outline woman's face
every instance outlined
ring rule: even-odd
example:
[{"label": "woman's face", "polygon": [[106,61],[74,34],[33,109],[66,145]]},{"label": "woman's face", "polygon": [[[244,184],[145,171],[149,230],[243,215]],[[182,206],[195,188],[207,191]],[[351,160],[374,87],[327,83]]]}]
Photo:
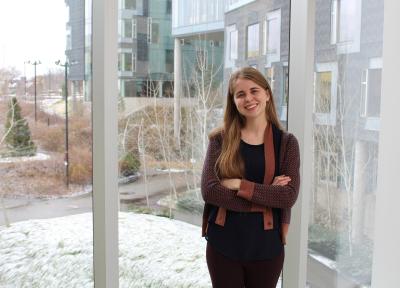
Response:
[{"label": "woman's face", "polygon": [[270,96],[268,92],[260,86],[250,80],[242,78],[238,78],[235,85],[233,99],[239,113],[247,119],[255,119],[263,117],[265,119],[266,104],[270,100]]}]

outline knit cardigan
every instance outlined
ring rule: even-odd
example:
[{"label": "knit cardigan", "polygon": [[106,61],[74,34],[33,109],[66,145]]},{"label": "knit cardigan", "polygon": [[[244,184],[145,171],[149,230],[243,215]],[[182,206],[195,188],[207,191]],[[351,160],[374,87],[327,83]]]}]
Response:
[{"label": "knit cardigan", "polygon": [[[226,209],[239,212],[254,212],[256,211],[264,213],[264,230],[273,229],[274,225],[273,220],[272,208],[281,208],[282,221],[281,226],[282,240],[285,245],[291,214],[291,208],[297,199],[300,185],[300,175],[299,171],[300,163],[300,158],[298,142],[294,135],[286,132],[282,133],[280,152],[280,174],[290,176],[291,180],[286,186],[272,185],[269,183],[258,184],[242,178],[240,188],[238,191],[229,189],[222,185],[216,171],[216,162],[221,152],[223,138],[222,133],[217,134],[210,138],[208,149],[204,163],[201,181],[201,191],[205,204],[203,212],[202,236],[206,235],[211,204],[219,207],[217,217],[215,223],[223,227],[226,215]],[[269,152],[272,148],[268,146],[268,131],[266,130],[264,138],[264,150]],[[269,169],[265,169],[266,173]]]}]

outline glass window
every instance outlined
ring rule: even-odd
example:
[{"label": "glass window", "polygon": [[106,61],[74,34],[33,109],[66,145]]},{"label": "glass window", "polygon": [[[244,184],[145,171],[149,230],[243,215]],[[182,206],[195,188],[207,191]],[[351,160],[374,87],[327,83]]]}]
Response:
[{"label": "glass window", "polygon": [[336,116],[337,93],[338,89],[337,78],[337,63],[317,63],[316,68],[314,83],[314,108],[315,118],[320,124],[331,125],[335,125]]},{"label": "glass window", "polygon": [[267,17],[264,23],[264,43],[265,41],[264,48],[264,52],[267,56],[267,61],[269,65],[273,62],[276,62],[280,60],[280,47],[281,39],[280,41],[281,27],[281,10],[277,10],[267,14]]},{"label": "glass window", "polygon": [[166,12],[167,14],[171,14],[172,12],[172,0],[167,0],[166,5]]},{"label": "glass window", "polygon": [[136,0],[124,0],[125,4],[125,6],[124,4],[125,9],[131,10],[135,10],[136,8]]},{"label": "glass window", "polygon": [[[92,156],[92,132],[91,57],[92,47],[90,42],[92,27],[92,1],[0,1],[0,165],[0,262],[0,287],[93,287],[93,271]],[[16,15],[23,19],[20,25],[16,24]]]},{"label": "glass window", "polygon": [[315,92],[316,90],[315,99],[315,112],[320,113],[329,113],[331,112],[332,84],[332,72],[330,71],[326,71],[324,72],[317,72],[316,75]]},{"label": "glass window", "polygon": [[132,26],[133,27],[132,19],[124,19],[123,21],[124,25],[123,27],[124,29],[123,33],[123,37],[130,38],[134,37],[133,36]]},{"label": "glass window", "polygon": [[147,42],[150,43],[151,43],[152,39],[152,26],[153,28],[152,22],[152,18],[150,17],[148,18],[147,19]]},{"label": "glass window", "polygon": [[[327,3],[323,1],[316,1],[314,61],[315,65],[313,136],[313,147],[312,196],[310,200],[310,214],[308,247],[307,288],[324,287],[340,288],[349,287],[371,287],[372,254],[374,242],[375,199],[379,143],[379,127],[373,126],[371,121],[379,117],[381,92],[382,70],[381,55],[383,43],[383,0],[375,1],[373,9],[363,9],[361,19],[361,1],[356,0],[352,1],[341,0],[332,2],[331,10],[327,9]],[[331,21],[331,42],[336,43],[337,49],[327,49],[329,27]],[[360,25],[368,36],[368,41],[359,42]]]},{"label": "glass window", "polygon": [[362,89],[361,93],[362,105],[361,115],[364,117],[379,117],[380,113],[381,89],[381,81],[382,69],[378,68],[374,68],[372,69],[367,69],[363,71],[362,78]]},{"label": "glass window", "polygon": [[234,60],[238,58],[238,53],[237,49],[238,45],[238,31],[236,30],[229,32],[230,44],[230,53],[229,53],[231,61],[232,60]]},{"label": "glass window", "polygon": [[257,23],[258,24],[249,25],[247,28],[247,57],[250,58],[257,57],[259,54],[259,24]]},{"label": "glass window", "polygon": [[159,24],[157,23],[152,23],[151,36],[151,40],[152,38],[151,42],[154,44],[158,44],[159,42]]},{"label": "glass window", "polygon": [[231,25],[227,27],[226,28],[226,39],[225,44],[226,48],[225,55],[225,64],[224,62],[225,67],[234,67],[235,63],[235,60],[239,59],[238,58],[238,32],[236,28],[236,25]]},{"label": "glass window", "polygon": [[361,0],[345,1],[347,0],[332,0],[331,5],[331,45],[336,43],[340,44],[338,52],[343,53],[354,52],[359,51],[361,27]]},{"label": "glass window", "polygon": [[[125,71],[129,72],[134,71],[133,60],[133,53],[123,52],[119,54],[119,65],[119,71],[125,72],[123,71]],[[136,60],[136,57],[135,58]]]},{"label": "glass window", "polygon": [[134,18],[132,20],[132,38],[136,39],[137,37],[137,20],[138,19]]}]

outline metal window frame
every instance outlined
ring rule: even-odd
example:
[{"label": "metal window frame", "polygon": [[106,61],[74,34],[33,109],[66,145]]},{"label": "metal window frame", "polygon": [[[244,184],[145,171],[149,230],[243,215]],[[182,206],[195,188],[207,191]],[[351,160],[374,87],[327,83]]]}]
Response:
[{"label": "metal window frame", "polygon": [[118,1],[98,0],[93,0],[92,5],[92,85],[93,89],[92,106],[93,144],[93,242],[94,284],[95,288],[119,287],[118,242],[118,217],[119,203],[117,179],[118,174],[117,167],[117,99],[118,84],[117,80],[118,70],[117,64],[118,22]]},{"label": "metal window frame", "polygon": [[398,213],[400,197],[400,193],[398,193],[398,164],[400,160],[400,134],[395,132],[398,131],[398,124],[400,101],[400,97],[398,97],[398,67],[400,67],[400,40],[398,36],[398,27],[400,27],[400,17],[397,16],[400,9],[400,2],[396,0],[384,0],[384,11],[382,69],[382,94],[380,119],[381,117],[380,131],[378,165],[378,180],[375,209],[375,232],[372,274],[372,288],[391,287],[399,287],[400,283],[400,274],[398,269],[398,265],[400,257],[400,231],[398,228]]},{"label": "metal window frame", "polygon": [[313,156],[312,149],[312,130],[313,96],[314,50],[315,12],[315,0],[292,0],[290,10],[290,48],[289,52],[290,58],[289,81],[288,118],[288,131],[294,134],[298,140],[300,149],[301,161],[301,182],[300,193],[297,201],[292,210],[291,223],[288,238],[288,243],[285,247],[285,261],[283,271],[282,288],[302,288],[306,287],[306,278],[308,250],[308,232],[309,202],[312,185],[310,171],[312,171]]}]

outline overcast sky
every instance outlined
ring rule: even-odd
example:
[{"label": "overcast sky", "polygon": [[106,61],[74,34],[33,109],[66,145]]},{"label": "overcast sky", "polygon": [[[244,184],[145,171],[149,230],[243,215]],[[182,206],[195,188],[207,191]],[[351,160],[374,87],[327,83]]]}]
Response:
[{"label": "overcast sky", "polygon": [[[42,73],[50,68],[54,68],[54,62],[59,59],[65,60],[66,30],[66,26],[68,10],[64,0],[0,0],[0,68],[14,66],[24,74],[24,61],[29,61],[39,60],[43,63],[38,66],[38,74]],[[29,78],[33,73],[33,65],[26,65],[26,72]]]}]

